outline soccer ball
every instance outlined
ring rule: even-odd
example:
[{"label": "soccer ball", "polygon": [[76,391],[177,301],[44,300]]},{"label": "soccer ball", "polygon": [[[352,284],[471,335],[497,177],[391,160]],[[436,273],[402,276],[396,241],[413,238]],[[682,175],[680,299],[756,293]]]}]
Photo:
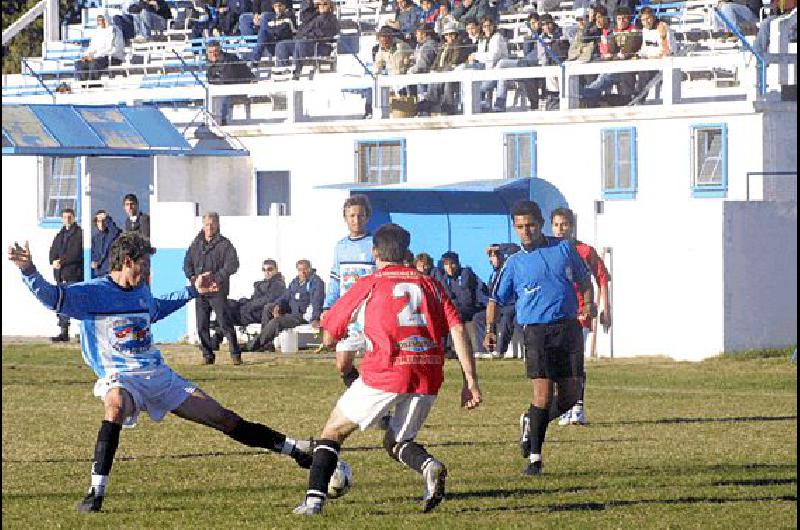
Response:
[{"label": "soccer ball", "polygon": [[353,481],[351,468],[346,462],[340,459],[337,464],[337,466],[328,484],[328,498],[333,499],[338,498],[346,494],[349,490]]}]

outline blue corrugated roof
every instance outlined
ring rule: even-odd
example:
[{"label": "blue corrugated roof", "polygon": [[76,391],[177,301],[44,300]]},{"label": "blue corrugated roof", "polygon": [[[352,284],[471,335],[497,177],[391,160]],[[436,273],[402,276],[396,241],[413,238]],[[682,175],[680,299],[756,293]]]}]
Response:
[{"label": "blue corrugated roof", "polygon": [[151,107],[134,107],[115,105],[92,106],[86,105],[2,105],[3,154],[28,155],[67,155],[148,156],[168,154],[187,154],[192,150],[192,146],[158,109]]}]

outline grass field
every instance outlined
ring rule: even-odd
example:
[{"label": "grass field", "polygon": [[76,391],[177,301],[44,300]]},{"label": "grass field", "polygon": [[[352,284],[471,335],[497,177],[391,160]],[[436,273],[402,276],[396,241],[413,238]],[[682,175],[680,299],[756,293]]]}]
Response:
[{"label": "grass field", "polygon": [[[124,430],[103,513],[85,516],[73,512],[87,485],[93,446],[102,413],[101,403],[91,395],[94,376],[82,363],[77,348],[4,344],[2,354],[2,508],[4,528],[96,527],[119,528],[294,528],[298,527],[469,528],[491,527],[630,528],[788,528],[797,526],[797,368],[786,357],[721,358],[692,364],[659,359],[588,362],[587,414],[590,424],[582,428],[551,425],[545,450],[545,475],[526,478],[517,447],[517,420],[530,395],[520,361],[478,361],[486,405],[471,413],[459,410],[457,400],[460,383],[455,361],[448,362],[446,384],[419,440],[449,466],[448,497],[434,514],[419,513],[420,477],[390,460],[380,446],[381,432],[356,433],[342,451],[353,470],[355,486],[346,497],[329,503],[324,518],[308,521],[289,514],[302,497],[308,476],[288,459],[251,450],[214,431],[171,417],[158,426],[145,417],[134,430]],[[342,387],[330,359],[247,354],[244,366],[198,366],[199,354],[185,346],[165,346],[166,358],[177,370],[235,411],[298,437],[317,435]]]}]

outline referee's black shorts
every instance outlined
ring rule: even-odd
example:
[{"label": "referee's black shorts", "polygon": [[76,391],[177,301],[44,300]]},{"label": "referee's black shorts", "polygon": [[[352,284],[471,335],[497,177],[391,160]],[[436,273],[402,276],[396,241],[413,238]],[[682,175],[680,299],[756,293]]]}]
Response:
[{"label": "referee's black shorts", "polygon": [[531,379],[544,378],[555,380],[564,379],[572,377],[580,377],[584,375],[584,341],[582,329],[577,319],[566,319],[544,324],[529,324],[524,326],[524,335],[527,377]]}]

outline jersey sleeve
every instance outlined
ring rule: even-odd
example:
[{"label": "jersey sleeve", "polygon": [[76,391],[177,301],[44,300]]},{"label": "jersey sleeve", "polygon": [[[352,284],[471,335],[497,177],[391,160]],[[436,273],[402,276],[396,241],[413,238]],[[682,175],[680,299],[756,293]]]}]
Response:
[{"label": "jersey sleeve", "polygon": [[591,279],[591,274],[586,264],[580,256],[572,244],[566,241],[562,241],[560,244],[562,248],[567,254],[567,258],[570,266],[573,272],[573,276],[572,281],[579,282]]},{"label": "jersey sleeve", "polygon": [[337,243],[334,253],[334,261],[330,273],[330,280],[328,283],[326,296],[323,304],[323,308],[331,308],[339,298],[340,294],[340,270],[339,247]]},{"label": "jersey sleeve", "polygon": [[163,297],[157,298],[153,298],[153,307],[151,311],[151,318],[154,323],[168,316],[182,307],[187,303],[198,295],[196,289],[192,286],[188,286],[181,290],[170,293]]},{"label": "jersey sleeve", "polygon": [[610,276],[602,260],[594,248],[590,247],[589,257],[586,261],[599,286],[607,286],[610,280]]},{"label": "jersey sleeve", "polygon": [[86,319],[91,314],[95,312],[99,296],[93,296],[93,285],[81,282],[67,285],[54,285],[45,280],[39,272],[35,270],[32,274],[23,274],[23,281],[37,299],[47,308],[61,314],[80,320]]},{"label": "jersey sleeve", "polygon": [[514,292],[513,273],[513,260],[509,258],[498,273],[491,294],[490,299],[501,305],[506,305],[512,301]]},{"label": "jersey sleeve", "polygon": [[370,294],[374,281],[371,275],[360,279],[351,287],[343,297],[339,298],[326,314],[320,325],[321,328],[327,331],[337,340],[343,337],[347,331],[348,326],[352,320],[354,312],[359,308],[361,304]]}]

